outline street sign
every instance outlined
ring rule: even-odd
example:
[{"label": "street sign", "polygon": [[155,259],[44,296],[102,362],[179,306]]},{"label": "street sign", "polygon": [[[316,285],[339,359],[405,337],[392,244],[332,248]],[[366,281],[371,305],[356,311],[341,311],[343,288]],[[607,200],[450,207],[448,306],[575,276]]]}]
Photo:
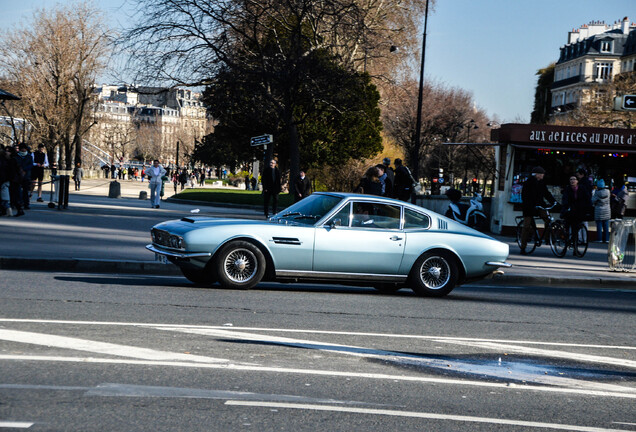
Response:
[{"label": "street sign", "polygon": [[273,137],[270,133],[265,135],[250,138],[250,142],[251,146],[255,146],[266,145],[271,144],[273,141]]},{"label": "street sign", "polygon": [[622,108],[625,110],[636,110],[636,95],[624,95],[623,98],[623,104]]}]

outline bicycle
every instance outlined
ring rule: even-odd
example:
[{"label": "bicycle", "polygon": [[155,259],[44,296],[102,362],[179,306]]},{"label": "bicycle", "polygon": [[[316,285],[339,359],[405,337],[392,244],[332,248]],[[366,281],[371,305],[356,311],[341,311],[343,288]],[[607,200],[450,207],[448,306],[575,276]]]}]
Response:
[{"label": "bicycle", "polygon": [[578,223],[575,227],[571,227],[568,231],[563,220],[557,220],[552,228],[552,236],[554,239],[554,245],[553,252],[558,257],[564,257],[567,252],[568,247],[572,248],[574,257],[583,258],[588,248],[588,230],[584,223]]},{"label": "bicycle", "polygon": [[[545,243],[549,243],[553,254],[558,257],[563,257],[561,248],[557,250],[559,237],[555,236],[555,231],[560,233],[559,229],[564,229],[561,221],[556,219],[550,214],[550,210],[554,208],[557,204],[556,201],[552,206],[548,207],[536,206],[537,209],[544,210],[549,221],[545,226],[542,235],[540,235],[536,223],[537,219],[544,219],[539,216],[534,216],[532,222],[532,237],[528,240],[525,251],[526,254],[531,254],[538,247]],[[517,223],[516,238],[517,244],[521,249],[521,236],[523,228],[524,216],[517,216],[516,219]]]}]

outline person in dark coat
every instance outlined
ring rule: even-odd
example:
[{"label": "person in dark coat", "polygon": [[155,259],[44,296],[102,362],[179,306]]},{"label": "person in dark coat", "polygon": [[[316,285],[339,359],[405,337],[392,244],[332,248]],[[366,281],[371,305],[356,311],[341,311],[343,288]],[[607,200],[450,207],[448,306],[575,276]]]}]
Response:
[{"label": "person in dark coat", "polygon": [[394,195],[393,189],[395,181],[395,172],[391,166],[391,162],[390,158],[384,158],[382,162],[384,166],[384,171],[386,175],[385,186],[385,196],[389,197],[393,197]]},{"label": "person in dark coat", "polygon": [[382,185],[379,179],[379,170],[374,166],[367,169],[364,176],[361,180],[359,184],[354,190],[355,193],[360,193],[365,194],[382,196]]},{"label": "person in dark coat", "polygon": [[402,164],[402,160],[398,158],[399,159],[395,159],[395,180],[393,185],[394,197],[403,201],[409,201],[411,194],[413,191],[413,186],[416,182],[408,168]]},{"label": "person in dark coat", "polygon": [[577,227],[582,222],[588,219],[593,209],[591,202],[590,190],[584,181],[582,186],[577,175],[572,175],[569,180],[569,185],[564,189],[561,216],[565,220],[566,230],[569,231],[569,227]]},{"label": "person in dark coat", "polygon": [[272,159],[268,167],[263,170],[262,178],[262,182],[264,202],[264,214],[267,219],[269,216],[269,203],[271,198],[272,204],[272,208],[273,214],[277,213],[277,209],[278,195],[281,191],[281,175],[279,170],[277,167],[277,162]]},{"label": "person in dark coat", "polygon": [[306,177],[305,172],[301,170],[298,177],[294,183],[294,197],[295,203],[310,195],[311,193],[311,184],[310,180]]},{"label": "person in dark coat", "polygon": [[[19,195],[19,199],[21,202],[22,208],[28,210],[30,207],[30,202],[31,176],[31,172],[33,168],[33,158],[27,145],[22,142],[19,146],[17,154],[14,156],[18,166],[19,178],[19,183],[17,186],[17,192]],[[21,210],[17,211],[19,215]]]},{"label": "person in dark coat", "polygon": [[549,223],[549,219],[545,211],[537,209],[537,206],[544,206],[546,201],[553,205],[556,200],[548,190],[543,180],[545,175],[545,171],[542,167],[538,166],[532,169],[531,176],[523,183],[522,195],[523,229],[522,227],[520,250],[521,254],[526,254],[526,250],[527,243],[532,233],[533,227],[532,223],[535,216],[540,216],[547,225]]}]

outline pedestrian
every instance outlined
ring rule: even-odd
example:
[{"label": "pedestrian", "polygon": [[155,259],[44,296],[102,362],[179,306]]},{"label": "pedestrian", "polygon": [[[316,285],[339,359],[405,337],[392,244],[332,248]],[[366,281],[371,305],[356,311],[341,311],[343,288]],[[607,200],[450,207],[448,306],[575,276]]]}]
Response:
[{"label": "pedestrian", "polygon": [[605,183],[603,179],[599,179],[597,182],[597,188],[592,197],[592,203],[594,207],[594,218],[596,222],[597,230],[597,236],[596,243],[607,243],[609,238],[609,221],[611,217],[610,202],[610,191],[605,187]]},{"label": "pedestrian", "polygon": [[246,190],[250,190],[250,179],[249,174],[246,174],[244,178],[245,188]]},{"label": "pedestrian", "polygon": [[305,171],[301,170],[298,177],[294,183],[294,201],[297,202],[310,195],[311,193],[311,182],[306,175]]},{"label": "pedestrian", "polygon": [[252,176],[251,181],[251,189],[255,191],[256,189],[257,191],[257,178],[254,176]]},{"label": "pedestrian", "polygon": [[11,179],[17,175],[17,165],[12,158],[8,148],[0,145],[0,216],[12,216],[10,189]]},{"label": "pedestrian", "polygon": [[81,163],[78,162],[75,167],[73,171],[72,177],[74,181],[75,185],[75,191],[79,191],[81,186],[81,182],[84,174],[83,168],[81,167]]},{"label": "pedestrian", "polygon": [[565,189],[563,195],[561,218],[565,220],[565,224],[566,232],[570,233],[570,229],[578,229],[579,224],[591,217],[592,211],[592,206],[591,197],[588,196],[588,186],[584,183],[582,187],[579,182],[579,176],[575,174],[569,177],[569,184]]},{"label": "pedestrian", "polygon": [[391,195],[387,195],[387,190],[393,189],[392,188],[390,184],[389,186],[390,179],[389,181],[388,176],[386,172],[386,166],[383,164],[377,164],[376,167],[378,170],[379,177],[378,178],[381,184],[382,188],[382,196],[389,196]]},{"label": "pedestrian", "polygon": [[382,187],[381,183],[379,179],[379,170],[374,165],[366,170],[364,177],[361,180],[358,186],[354,190],[355,193],[357,193],[382,196]]},{"label": "pedestrian", "polygon": [[182,169],[179,175],[180,190],[183,191],[188,180],[188,175],[186,170],[184,169]]},{"label": "pedestrian", "polygon": [[175,170],[172,174],[172,179],[174,190],[174,194],[176,194],[179,181],[179,176],[177,170]]},{"label": "pedestrian", "polygon": [[625,185],[621,180],[615,182],[616,186],[611,192],[610,200],[611,216],[612,219],[622,219],[625,213],[626,207],[626,202],[628,197],[628,193],[627,189]]},{"label": "pedestrian", "polygon": [[37,182],[37,202],[43,202],[42,195],[42,190],[44,174],[44,169],[49,167],[49,163],[47,154],[45,148],[45,144],[38,144],[38,150],[32,154],[33,161],[34,164],[31,175],[32,183],[31,188],[31,192],[33,192]]},{"label": "pedestrian", "polygon": [[144,182],[144,178],[146,177],[145,167],[142,167],[141,176],[141,182]]},{"label": "pedestrian", "polygon": [[388,157],[383,159],[382,163],[384,166],[384,172],[386,173],[385,188],[385,196],[390,197],[395,196],[393,191],[395,180],[395,173],[393,169],[390,165],[391,165],[391,161]]},{"label": "pedestrian", "polygon": [[281,175],[279,169],[278,169],[276,160],[272,159],[267,167],[263,171],[262,178],[264,205],[264,213],[266,218],[269,218],[269,203],[271,198],[272,206],[273,215],[277,213],[278,194],[281,192]]},{"label": "pedestrian", "polygon": [[205,169],[202,169],[200,175],[200,185],[201,187],[205,186],[206,173]]},{"label": "pedestrian", "polygon": [[23,209],[28,210],[30,206],[31,177],[31,173],[34,166],[33,162],[33,158],[30,153],[28,147],[24,142],[18,145],[18,151],[15,156],[19,172],[19,180],[18,191]]},{"label": "pedestrian", "polygon": [[402,160],[398,158],[395,161],[395,180],[393,185],[394,197],[403,201],[407,201],[410,199],[411,195],[414,190],[414,186],[416,182],[411,173],[408,167],[402,164]]},{"label": "pedestrian", "polygon": [[166,170],[160,165],[159,160],[153,160],[153,165],[146,170],[149,180],[149,185],[151,193],[150,201],[151,208],[160,208],[161,192],[162,187],[163,183],[162,177],[166,176]]},{"label": "pedestrian", "polygon": [[550,221],[546,211],[536,207],[539,206],[543,207],[546,201],[553,205],[556,201],[548,189],[544,182],[545,171],[542,167],[538,166],[532,169],[531,176],[523,183],[522,196],[523,225],[521,236],[520,253],[523,255],[527,254],[526,249],[527,243],[532,233],[533,227],[533,218],[540,215],[547,227]]}]

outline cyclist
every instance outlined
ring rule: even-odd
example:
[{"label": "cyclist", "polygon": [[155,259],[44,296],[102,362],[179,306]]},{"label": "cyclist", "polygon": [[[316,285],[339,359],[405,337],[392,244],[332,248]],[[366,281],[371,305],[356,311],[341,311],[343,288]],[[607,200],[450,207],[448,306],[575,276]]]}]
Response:
[{"label": "cyclist", "polygon": [[591,190],[585,182],[580,183],[579,179],[579,175],[572,175],[569,180],[569,184],[565,189],[563,195],[563,205],[561,214],[561,218],[565,220],[566,233],[570,233],[570,227],[577,228],[583,221],[588,219],[593,210],[591,202]]},{"label": "cyclist", "polygon": [[550,221],[546,211],[536,207],[539,206],[544,206],[546,199],[552,205],[556,200],[548,190],[543,180],[545,175],[545,170],[540,166],[532,168],[531,176],[524,182],[522,192],[523,226],[521,235],[520,254],[527,255],[526,248],[528,240],[534,230],[533,225],[533,220],[535,216],[539,216],[543,219],[547,226]]}]

